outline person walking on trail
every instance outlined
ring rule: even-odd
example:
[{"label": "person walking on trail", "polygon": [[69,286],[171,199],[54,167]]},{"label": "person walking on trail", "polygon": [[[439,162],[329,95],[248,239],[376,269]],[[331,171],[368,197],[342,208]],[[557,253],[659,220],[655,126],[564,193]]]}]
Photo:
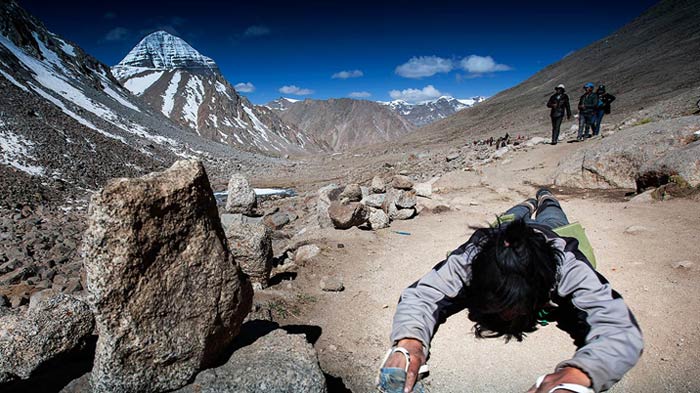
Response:
[{"label": "person walking on trail", "polygon": [[[449,316],[466,309],[476,337],[522,341],[527,335],[552,322],[572,337],[577,350],[572,358],[559,362],[551,374],[540,377],[527,393],[537,393],[557,391],[596,392],[607,390],[637,363],[643,348],[642,333],[633,315],[622,298],[602,275],[595,270],[581,250],[577,239],[558,235],[552,230],[570,223],[557,200],[548,189],[539,189],[535,198],[526,200],[505,212],[514,220],[505,224],[505,216],[494,227],[477,229],[468,241],[452,252],[423,277],[402,292],[393,320],[391,339],[393,346],[388,352],[379,374],[378,389],[384,392],[425,392],[425,387],[420,378],[427,369],[426,361],[433,336],[437,329]],[[465,381],[464,391],[469,390],[469,382]]]},{"label": "person walking on trail", "polygon": [[616,97],[606,92],[606,89],[604,85],[599,85],[596,91],[599,99],[599,104],[603,105],[597,109],[594,121],[593,135],[595,136],[599,135],[603,116],[611,113],[611,104],[616,98]]},{"label": "person walking on trail", "polygon": [[552,123],[552,134],[551,145],[557,145],[559,136],[561,124],[565,113],[568,121],[571,119],[571,112],[568,94],[565,94],[565,87],[562,83],[555,88],[555,92],[549,99],[546,107],[551,108],[550,115]]},{"label": "person walking on trail", "polygon": [[584,86],[584,93],[580,98],[578,106],[579,114],[579,128],[577,138],[578,142],[586,138],[590,138],[594,123],[593,123],[595,114],[599,108],[599,100],[597,95],[593,91],[594,87],[595,87],[593,83],[586,83]]}]

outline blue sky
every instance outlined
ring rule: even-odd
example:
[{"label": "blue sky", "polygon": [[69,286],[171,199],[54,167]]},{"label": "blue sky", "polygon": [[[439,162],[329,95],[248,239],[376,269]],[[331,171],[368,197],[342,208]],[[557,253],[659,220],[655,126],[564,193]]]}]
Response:
[{"label": "blue sky", "polygon": [[50,30],[74,42],[106,64],[115,65],[146,34],[161,28],[182,37],[198,50],[216,61],[224,75],[233,84],[250,83],[241,89],[255,103],[261,104],[280,96],[303,98],[357,97],[373,100],[400,98],[418,101],[442,94],[465,98],[479,95],[491,96],[524,80],[542,68],[620,28],[656,2],[648,0],[629,2],[543,2],[537,5],[502,0],[490,2],[410,1],[395,2],[271,1],[139,1],[99,2],[19,0],[20,4],[43,21]]}]

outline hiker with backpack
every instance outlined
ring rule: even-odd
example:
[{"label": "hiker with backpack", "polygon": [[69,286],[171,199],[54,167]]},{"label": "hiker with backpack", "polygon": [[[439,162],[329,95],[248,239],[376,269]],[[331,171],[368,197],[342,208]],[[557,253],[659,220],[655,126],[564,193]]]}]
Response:
[{"label": "hiker with backpack", "polygon": [[595,118],[594,119],[593,136],[597,136],[600,132],[600,128],[603,116],[611,113],[611,104],[616,98],[616,97],[606,92],[605,86],[600,84],[596,91],[599,101],[599,107],[596,112]]},{"label": "hiker with backpack", "polygon": [[581,141],[592,136],[591,133],[594,127],[594,119],[600,105],[598,95],[593,92],[594,87],[595,87],[593,83],[586,83],[584,86],[584,93],[580,98],[578,106],[579,114],[579,128],[577,137],[577,141]]},{"label": "hiker with backpack", "polygon": [[552,373],[539,378],[527,393],[545,393],[561,389],[577,392],[598,392],[608,389],[636,364],[642,353],[643,343],[641,331],[633,315],[621,297],[591,263],[592,252],[579,244],[580,235],[566,236],[558,234],[560,229],[572,226],[558,201],[548,189],[540,189],[535,197],[510,208],[493,227],[477,229],[467,242],[455,250],[427,274],[402,292],[393,320],[391,339],[393,345],[382,364],[378,382],[379,391],[389,393],[426,391],[420,379],[427,370],[426,361],[433,336],[437,329],[449,316],[466,309],[470,320],[475,323],[473,330],[477,339],[502,337],[507,341],[513,339],[520,341],[539,327],[554,323],[572,337],[577,350],[572,358],[560,362]]},{"label": "hiker with backpack", "polygon": [[547,107],[551,108],[550,115],[552,123],[552,134],[551,145],[557,145],[560,132],[560,127],[565,113],[568,121],[571,119],[571,112],[568,94],[565,94],[565,86],[561,84],[555,88],[555,93],[548,99]]}]

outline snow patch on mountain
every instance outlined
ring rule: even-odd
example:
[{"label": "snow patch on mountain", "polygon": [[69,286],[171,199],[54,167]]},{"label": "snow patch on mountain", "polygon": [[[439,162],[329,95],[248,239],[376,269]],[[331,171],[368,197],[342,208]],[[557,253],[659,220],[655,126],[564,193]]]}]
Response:
[{"label": "snow patch on mountain", "polygon": [[415,104],[408,103],[406,100],[382,101],[378,103],[388,106],[391,110],[400,115],[415,125],[421,127],[452,115],[457,112],[470,107],[485,100],[485,97],[475,97],[468,99],[458,99],[448,96],[442,96],[436,99]]},{"label": "snow patch on mountain", "polygon": [[163,75],[164,71],[155,71],[157,72],[148,73],[144,75],[132,78],[128,80],[124,83],[124,87],[126,88],[134,94],[138,96],[142,95],[149,87],[159,80],[162,75]]},{"label": "snow patch on mountain", "polygon": [[163,102],[162,113],[167,117],[169,117],[173,109],[175,100],[175,96],[179,85],[181,80],[181,75],[180,71],[176,71],[169,83],[168,87],[164,93],[163,98]]}]

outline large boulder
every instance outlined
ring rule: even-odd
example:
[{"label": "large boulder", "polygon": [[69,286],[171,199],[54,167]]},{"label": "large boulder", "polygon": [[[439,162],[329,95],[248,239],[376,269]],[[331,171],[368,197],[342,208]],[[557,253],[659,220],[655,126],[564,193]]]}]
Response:
[{"label": "large boulder", "polygon": [[384,202],[386,196],[387,195],[379,193],[381,194],[373,194],[369,195],[362,200],[363,203],[369,207],[380,208]]},{"label": "large boulder", "polygon": [[94,330],[94,320],[88,305],[75,297],[52,290],[47,290],[33,294],[26,312],[15,310],[0,315],[0,384],[17,379],[29,379],[33,372],[50,361],[59,359],[84,345]]},{"label": "large boulder", "polygon": [[228,195],[225,208],[228,213],[233,213],[250,214],[256,206],[256,195],[254,190],[250,185],[245,176],[239,173],[235,173],[230,178],[228,186]]},{"label": "large boulder", "polygon": [[372,179],[371,184],[369,189],[370,193],[377,194],[386,192],[386,186],[384,181],[381,177],[377,176],[376,176]]},{"label": "large boulder", "polygon": [[357,202],[337,201],[333,201],[328,210],[329,215],[334,227],[338,229],[348,229],[354,226],[358,226],[363,224],[367,221],[369,212],[367,207],[361,203]]},{"label": "large boulder", "polygon": [[413,188],[414,182],[408,177],[404,175],[395,175],[392,180],[391,185],[394,188],[404,190],[410,190]]},{"label": "large boulder", "polygon": [[371,228],[375,230],[389,227],[391,221],[389,217],[383,210],[374,208],[370,208],[370,211],[368,220]]},{"label": "large boulder", "polygon": [[573,187],[605,189],[610,188],[642,189],[648,186],[657,186],[673,175],[681,176],[692,186],[700,185],[700,143],[693,133],[700,128],[700,120],[696,117],[686,117],[651,123],[619,131],[612,135],[594,143],[587,147],[569,155],[560,162],[554,178],[554,184]]},{"label": "large boulder", "polygon": [[201,369],[212,364],[227,347],[238,332],[242,321],[251,308],[252,288],[228,250],[210,184],[201,162],[189,160],[176,162],[169,170],[134,179],[116,179],[109,182],[102,191],[92,197],[88,212],[88,227],[84,235],[82,248],[90,305],[94,315],[99,336],[92,371],[91,382],[94,393],[159,392],[180,388]]},{"label": "large boulder", "polygon": [[253,343],[235,351],[227,363],[220,367],[203,371],[198,375],[193,383],[176,392],[179,393],[211,393],[234,392],[259,393],[286,393],[291,392],[326,393],[325,377],[319,365],[316,352],[303,335],[289,334],[283,330],[277,329],[258,339]]},{"label": "large boulder", "polygon": [[329,185],[325,186],[318,190],[318,198],[316,207],[318,224],[322,228],[333,228],[333,224],[329,215],[328,210],[332,202],[338,200],[343,189],[334,183]]},{"label": "large boulder", "polygon": [[357,184],[349,184],[344,188],[343,192],[339,195],[339,199],[347,199],[352,202],[356,202],[360,201],[363,197],[362,188]]},{"label": "large boulder", "polygon": [[236,262],[249,277],[254,286],[261,288],[267,287],[272,267],[273,250],[271,236],[272,230],[263,223],[247,222],[244,220],[230,222],[225,228],[225,233],[231,253],[232,253]]},{"label": "large boulder", "polygon": [[396,206],[401,209],[412,208],[416,206],[417,200],[416,196],[416,192],[412,190],[413,191],[401,191],[398,197],[395,202]]}]

